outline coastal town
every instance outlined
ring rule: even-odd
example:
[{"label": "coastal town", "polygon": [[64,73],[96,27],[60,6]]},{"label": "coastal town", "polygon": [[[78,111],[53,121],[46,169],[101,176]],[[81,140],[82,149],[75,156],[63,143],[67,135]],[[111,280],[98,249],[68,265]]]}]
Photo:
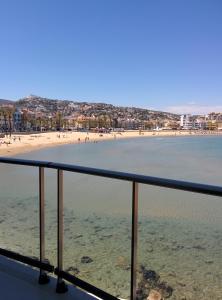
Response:
[{"label": "coastal town", "polygon": [[98,131],[106,131],[111,130],[115,131],[128,130],[153,130],[157,131],[166,130],[203,130],[217,131],[222,130],[222,113],[210,113],[206,115],[190,115],[188,114],[182,115],[134,107],[120,107],[109,104],[101,103],[80,102],[76,101],[51,99],[32,95],[15,101],[0,99],[0,131],[4,134],[23,132],[68,131],[76,130],[81,131],[85,130]]}]

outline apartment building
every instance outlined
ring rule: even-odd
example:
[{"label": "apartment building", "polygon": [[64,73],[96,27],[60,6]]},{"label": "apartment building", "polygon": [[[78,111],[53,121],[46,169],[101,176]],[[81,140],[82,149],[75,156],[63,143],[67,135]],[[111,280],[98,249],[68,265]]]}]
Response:
[{"label": "apartment building", "polygon": [[186,115],[181,115],[180,120],[180,127],[183,129],[188,130],[193,128],[193,123],[191,117],[191,115],[189,114],[184,114]]}]

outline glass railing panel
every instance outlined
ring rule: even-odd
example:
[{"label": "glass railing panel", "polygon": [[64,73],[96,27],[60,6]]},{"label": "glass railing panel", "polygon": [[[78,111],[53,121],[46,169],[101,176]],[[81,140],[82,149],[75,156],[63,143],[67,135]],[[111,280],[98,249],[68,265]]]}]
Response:
[{"label": "glass railing panel", "polygon": [[129,299],[130,291],[130,258],[131,236],[131,183],[87,175],[73,174],[65,172],[64,181],[64,190],[65,194],[64,201],[64,213],[65,217],[64,238],[64,270],[93,285],[115,296],[125,299]]},{"label": "glass railing panel", "polygon": [[221,250],[222,244],[222,198],[186,192],[148,186],[140,185],[139,220],[138,274],[138,293],[139,299],[146,299],[150,295],[158,297],[166,299],[200,299],[204,300],[211,299],[217,300],[221,299],[222,288],[221,284],[222,272],[222,254]]},{"label": "glass railing panel", "polygon": [[38,168],[1,164],[0,167],[0,241],[0,247],[9,250],[31,257],[35,257],[39,258],[39,210],[38,187]]}]

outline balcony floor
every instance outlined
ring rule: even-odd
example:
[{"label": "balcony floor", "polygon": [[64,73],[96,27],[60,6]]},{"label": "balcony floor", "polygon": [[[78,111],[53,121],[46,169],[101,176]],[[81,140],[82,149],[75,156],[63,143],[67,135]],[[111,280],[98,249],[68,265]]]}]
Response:
[{"label": "balcony floor", "polygon": [[99,298],[90,295],[78,289],[71,285],[69,285],[69,291],[64,294],[56,294],[55,290],[56,284],[56,278],[51,277],[49,284],[45,285],[39,285],[38,282],[39,271],[27,266],[0,256],[0,298],[6,300],[31,300],[51,300],[49,299],[58,300],[69,300],[73,299],[78,300],[94,300]]}]

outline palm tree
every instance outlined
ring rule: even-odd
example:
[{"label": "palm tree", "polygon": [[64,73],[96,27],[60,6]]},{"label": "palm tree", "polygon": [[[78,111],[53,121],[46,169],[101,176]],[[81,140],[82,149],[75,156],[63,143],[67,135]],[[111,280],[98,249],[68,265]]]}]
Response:
[{"label": "palm tree", "polygon": [[2,119],[3,115],[3,111],[0,111],[0,127],[1,125],[0,129],[2,132],[3,128]]},{"label": "palm tree", "polygon": [[12,127],[12,111],[9,111],[8,113],[9,127],[10,137],[11,139]]},{"label": "palm tree", "polygon": [[114,128],[118,128],[118,119],[117,118],[113,118],[113,120],[112,124],[113,122],[112,127]]},{"label": "palm tree", "polygon": [[42,120],[43,121],[41,117],[38,117],[36,120],[36,128],[39,128],[39,131],[41,131],[42,124]]},{"label": "palm tree", "polygon": [[7,118],[7,111],[5,110],[3,111],[4,123],[4,130],[7,136],[8,129]]},{"label": "palm tree", "polygon": [[61,130],[62,122],[62,116],[61,112],[58,112],[56,115],[56,122],[57,130],[61,131],[59,130]]},{"label": "palm tree", "polygon": [[29,119],[27,112],[28,111],[23,111],[22,117],[21,120],[21,125],[22,129],[26,131],[27,130],[27,126]]}]

